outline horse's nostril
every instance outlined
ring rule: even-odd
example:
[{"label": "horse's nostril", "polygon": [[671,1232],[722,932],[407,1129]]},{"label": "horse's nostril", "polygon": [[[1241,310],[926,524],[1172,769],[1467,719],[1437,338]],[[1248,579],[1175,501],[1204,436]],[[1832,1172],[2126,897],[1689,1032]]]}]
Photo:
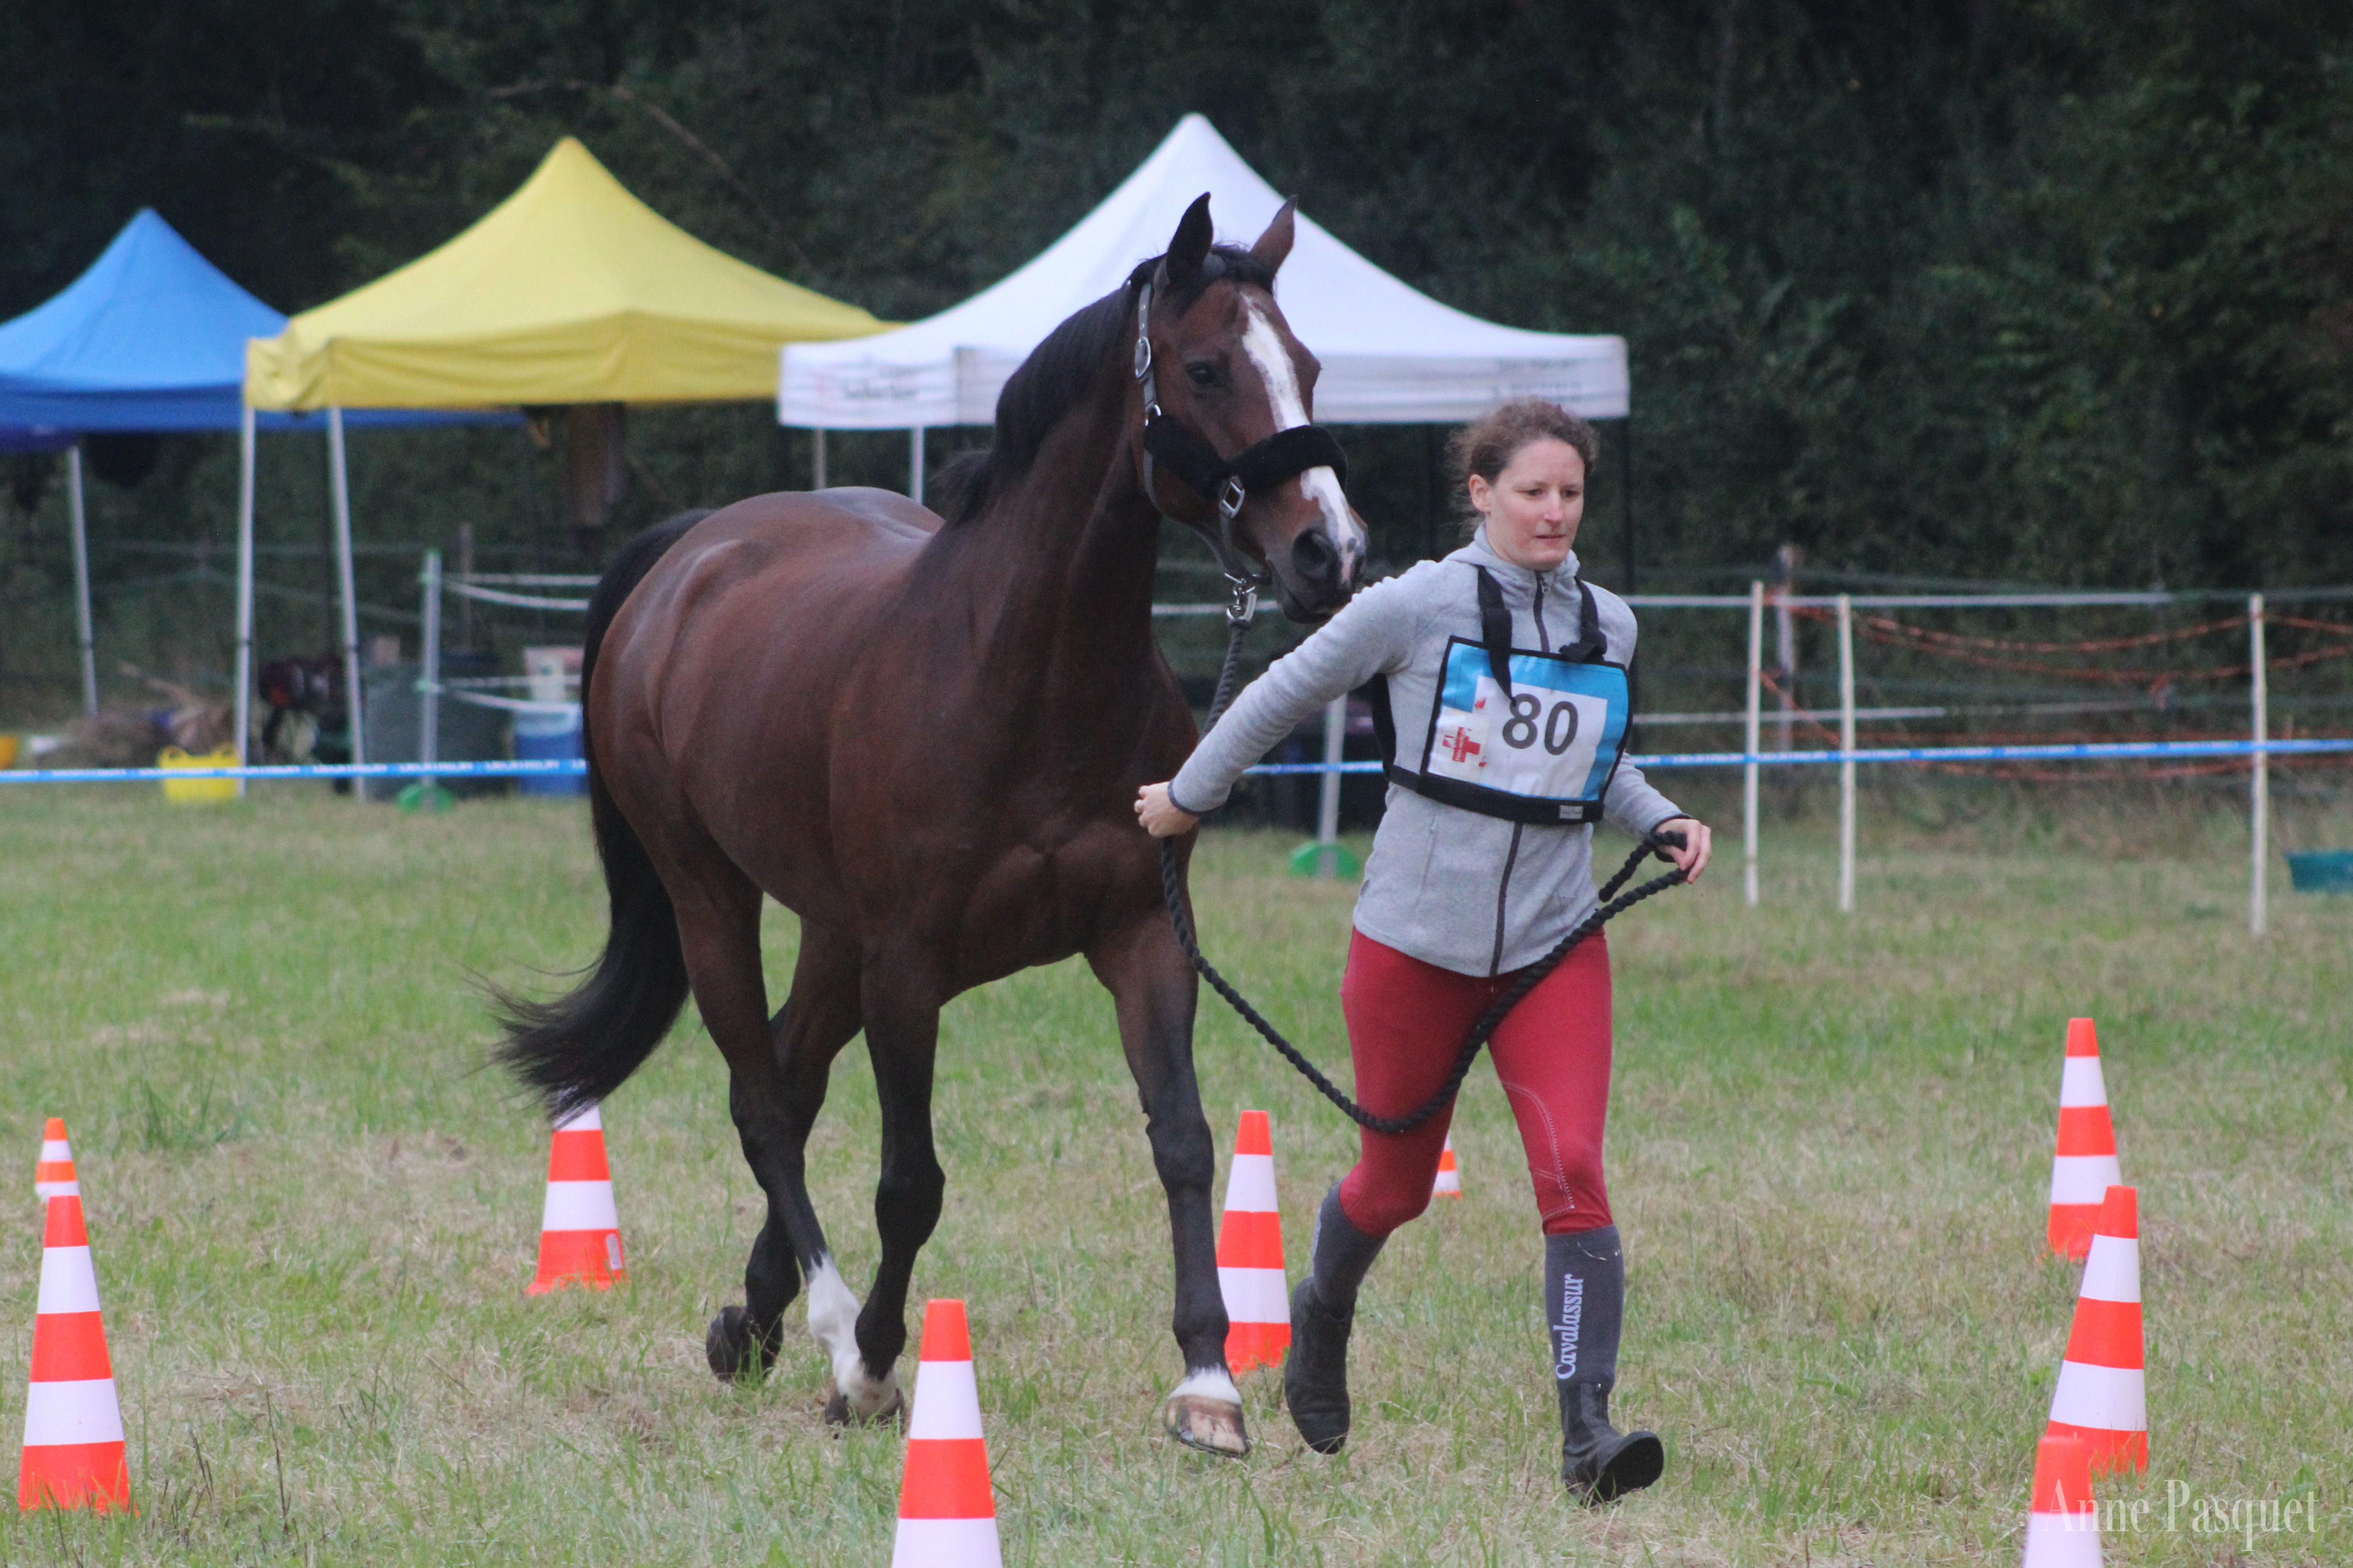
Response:
[{"label": "horse's nostril", "polygon": [[1298,535],[1292,549],[1293,569],[1302,580],[1320,584],[1336,584],[1340,576],[1341,559],[1337,551],[1320,529],[1310,529]]}]

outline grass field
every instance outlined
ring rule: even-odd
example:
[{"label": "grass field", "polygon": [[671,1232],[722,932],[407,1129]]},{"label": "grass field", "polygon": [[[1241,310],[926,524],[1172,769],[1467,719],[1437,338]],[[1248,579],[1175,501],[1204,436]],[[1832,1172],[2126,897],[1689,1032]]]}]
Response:
[{"label": "grass field", "polygon": [[[1080,965],[1033,973],[956,1002],[943,1031],[938,1118],[949,1203],[914,1291],[968,1299],[1008,1562],[1043,1564],[2015,1563],[2032,1453],[2069,1323],[2074,1271],[2040,1248],[2064,1019],[2097,1016],[2127,1177],[2141,1188],[2153,1468],[2104,1493],[2151,1506],[2108,1546],[2112,1564],[2353,1562],[2353,1105],[2348,1105],[2353,902],[2277,895],[2268,940],[2245,934],[2243,841],[2226,816],[2138,807],[1922,826],[1874,808],[1855,917],[1836,915],[1827,835],[1798,826],[1767,840],[1766,909],[1741,909],[1736,866],[1642,908],[1612,931],[1620,1008],[1610,1187],[1630,1251],[1631,1303],[1619,1410],[1666,1436],[1666,1480],[1613,1510],[1589,1513],[1563,1499],[1537,1295],[1540,1249],[1506,1105],[1482,1066],[1456,1121],[1466,1194],[1397,1237],[1360,1311],[1357,1435],[1336,1461],[1302,1449],[1262,1373],[1244,1383],[1259,1451],[1240,1464],[1178,1452],[1156,1434],[1155,1402],[1175,1379],[1164,1206],[1103,997]],[[135,1519],[0,1514],[0,1563],[882,1564],[890,1554],[900,1444],[890,1431],[830,1435],[818,1415],[824,1365],[797,1327],[766,1386],[723,1388],[703,1368],[703,1326],[739,1285],[760,1206],[728,1124],[717,1054],[688,1026],[606,1109],[632,1284],[527,1300],[545,1161],[545,1124],[482,1064],[491,1034],[468,972],[512,982],[584,963],[602,936],[602,897],[579,812],[560,803],[489,803],[433,820],[290,792],[218,810],[168,809],[132,790],[0,795],[0,1430],[18,1431],[39,1252],[30,1173],[44,1114],[69,1120],[131,1441]],[[1208,948],[1328,1064],[1345,1061],[1335,998],[1349,891],[1279,875],[1283,841],[1231,834],[1209,840],[1195,879]],[[1206,1009],[1198,1052],[1221,1150],[1242,1107],[1270,1110],[1294,1268],[1314,1204],[1351,1156],[1347,1127],[1234,1020]],[[873,1090],[853,1049],[811,1152],[818,1204],[853,1283],[872,1266]],[[2168,1482],[2200,1499],[2317,1500],[2316,1535],[2201,1533]],[[2306,842],[2353,842],[2351,817],[2292,822]],[[793,922],[770,920],[771,973],[784,973]]]}]

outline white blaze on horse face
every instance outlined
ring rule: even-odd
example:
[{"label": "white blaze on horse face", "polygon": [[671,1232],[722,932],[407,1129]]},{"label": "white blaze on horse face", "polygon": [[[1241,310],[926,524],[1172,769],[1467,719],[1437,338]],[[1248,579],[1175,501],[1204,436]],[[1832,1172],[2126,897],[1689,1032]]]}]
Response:
[{"label": "white blaze on horse face", "polygon": [[[1279,431],[1310,424],[1293,360],[1261,300],[1245,298],[1248,324],[1242,339],[1245,351],[1261,376]],[[1351,574],[1363,559],[1367,542],[1349,507],[1335,472],[1326,465],[1305,469],[1298,478],[1305,494],[1317,503],[1324,515],[1325,531],[1341,557],[1344,575]]]},{"label": "white blaze on horse face", "polygon": [[807,1271],[807,1320],[810,1331],[828,1356],[838,1390],[845,1395],[856,1417],[871,1417],[888,1406],[898,1393],[895,1367],[884,1379],[877,1380],[868,1374],[855,1340],[855,1324],[860,1305],[828,1257],[822,1254]]}]

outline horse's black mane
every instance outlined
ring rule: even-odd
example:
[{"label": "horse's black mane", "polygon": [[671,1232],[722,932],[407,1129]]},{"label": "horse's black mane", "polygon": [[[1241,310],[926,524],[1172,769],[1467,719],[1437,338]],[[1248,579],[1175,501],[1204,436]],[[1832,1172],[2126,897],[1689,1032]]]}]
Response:
[{"label": "horse's black mane", "polygon": [[[950,527],[964,525],[978,515],[992,498],[1029,471],[1049,432],[1092,387],[1107,357],[1133,342],[1136,291],[1165,259],[1157,256],[1137,265],[1121,288],[1074,312],[1044,339],[1004,385],[996,409],[993,444],[985,450],[963,454],[944,466],[933,483]],[[1274,272],[1247,249],[1215,245],[1189,284],[1166,298],[1177,311],[1188,308],[1213,281],[1224,280],[1271,289]]]}]

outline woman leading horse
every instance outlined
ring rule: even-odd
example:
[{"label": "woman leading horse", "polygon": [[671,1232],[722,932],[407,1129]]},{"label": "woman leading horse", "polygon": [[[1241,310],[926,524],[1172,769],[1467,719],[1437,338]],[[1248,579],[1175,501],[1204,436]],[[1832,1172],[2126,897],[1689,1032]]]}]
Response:
[{"label": "woman leading horse", "polygon": [[[1624,601],[1583,582],[1573,549],[1597,445],[1589,426],[1554,405],[1532,397],[1506,404],[1458,434],[1453,452],[1478,529],[1464,548],[1372,587],[1243,691],[1171,783],[1145,786],[1134,809],[1155,837],[1187,833],[1269,747],[1328,700],[1371,682],[1392,787],[1356,910],[1342,994],[1359,1101],[1377,1117],[1402,1118],[1442,1090],[1464,1035],[1514,980],[1595,910],[1590,824],[1604,818],[1644,839],[1672,833],[1677,867],[1694,880],[1709,860],[1709,835],[1621,760],[1636,623]],[[1620,1433],[1609,1422],[1624,1288],[1623,1256],[1603,1184],[1601,1157],[1611,1062],[1610,984],[1607,948],[1597,933],[1540,981],[1493,1031],[1491,1054],[1519,1126],[1546,1241],[1546,1302],[1562,1426],[1564,1479],[1584,1500],[1604,1502],[1657,1479],[1664,1449],[1650,1432]],[[1403,1132],[1362,1131],[1360,1161],[1326,1195],[1317,1221],[1310,1277],[1293,1292],[1284,1396],[1302,1436],[1320,1452],[1337,1452],[1351,1428],[1345,1359],[1358,1289],[1389,1233],[1428,1206],[1451,1106]]]},{"label": "woman leading horse", "polygon": [[[1316,363],[1290,333],[1271,289],[1293,237],[1288,205],[1249,249],[1214,246],[1206,195],[1184,215],[1166,253],[1057,328],[1005,385],[990,449],[942,483],[955,499],[945,521],[898,494],[860,488],[764,496],[648,531],[619,552],[591,599],[582,670],[592,817],[612,910],[604,954],[580,987],[550,1004],[508,1003],[506,1058],[559,1111],[611,1094],[663,1037],[690,992],[731,1073],[731,1112],[768,1211],[745,1268],[745,1299],[710,1325],[709,1364],[724,1379],[762,1374],[779,1351],[783,1312],[806,1282],[810,1329],[831,1361],[834,1419],[873,1419],[896,1408],[910,1272],[944,1202],[929,1115],[940,1009],[959,992],[1081,952],[1111,994],[1169,1211],[1176,1275],[1174,1326],[1186,1370],[1162,1413],[1177,1441],[1220,1454],[1248,1451],[1240,1404],[1227,1370],[1209,1197],[1215,1160],[1191,1060],[1196,980],[1162,907],[1157,849],[1128,815],[1135,790],[1176,770],[1197,739],[1190,710],[1152,635],[1150,606],[1164,512],[1264,564],[1286,614],[1319,619],[1346,602],[1362,563],[1365,532],[1342,495],[1336,445],[1309,423]],[[840,1277],[806,1187],[804,1152],[837,1055],[863,1029],[883,1121],[875,1212],[881,1256],[862,1306]],[[800,915],[799,954],[786,1005],[771,1017],[758,942],[763,894]]]}]

